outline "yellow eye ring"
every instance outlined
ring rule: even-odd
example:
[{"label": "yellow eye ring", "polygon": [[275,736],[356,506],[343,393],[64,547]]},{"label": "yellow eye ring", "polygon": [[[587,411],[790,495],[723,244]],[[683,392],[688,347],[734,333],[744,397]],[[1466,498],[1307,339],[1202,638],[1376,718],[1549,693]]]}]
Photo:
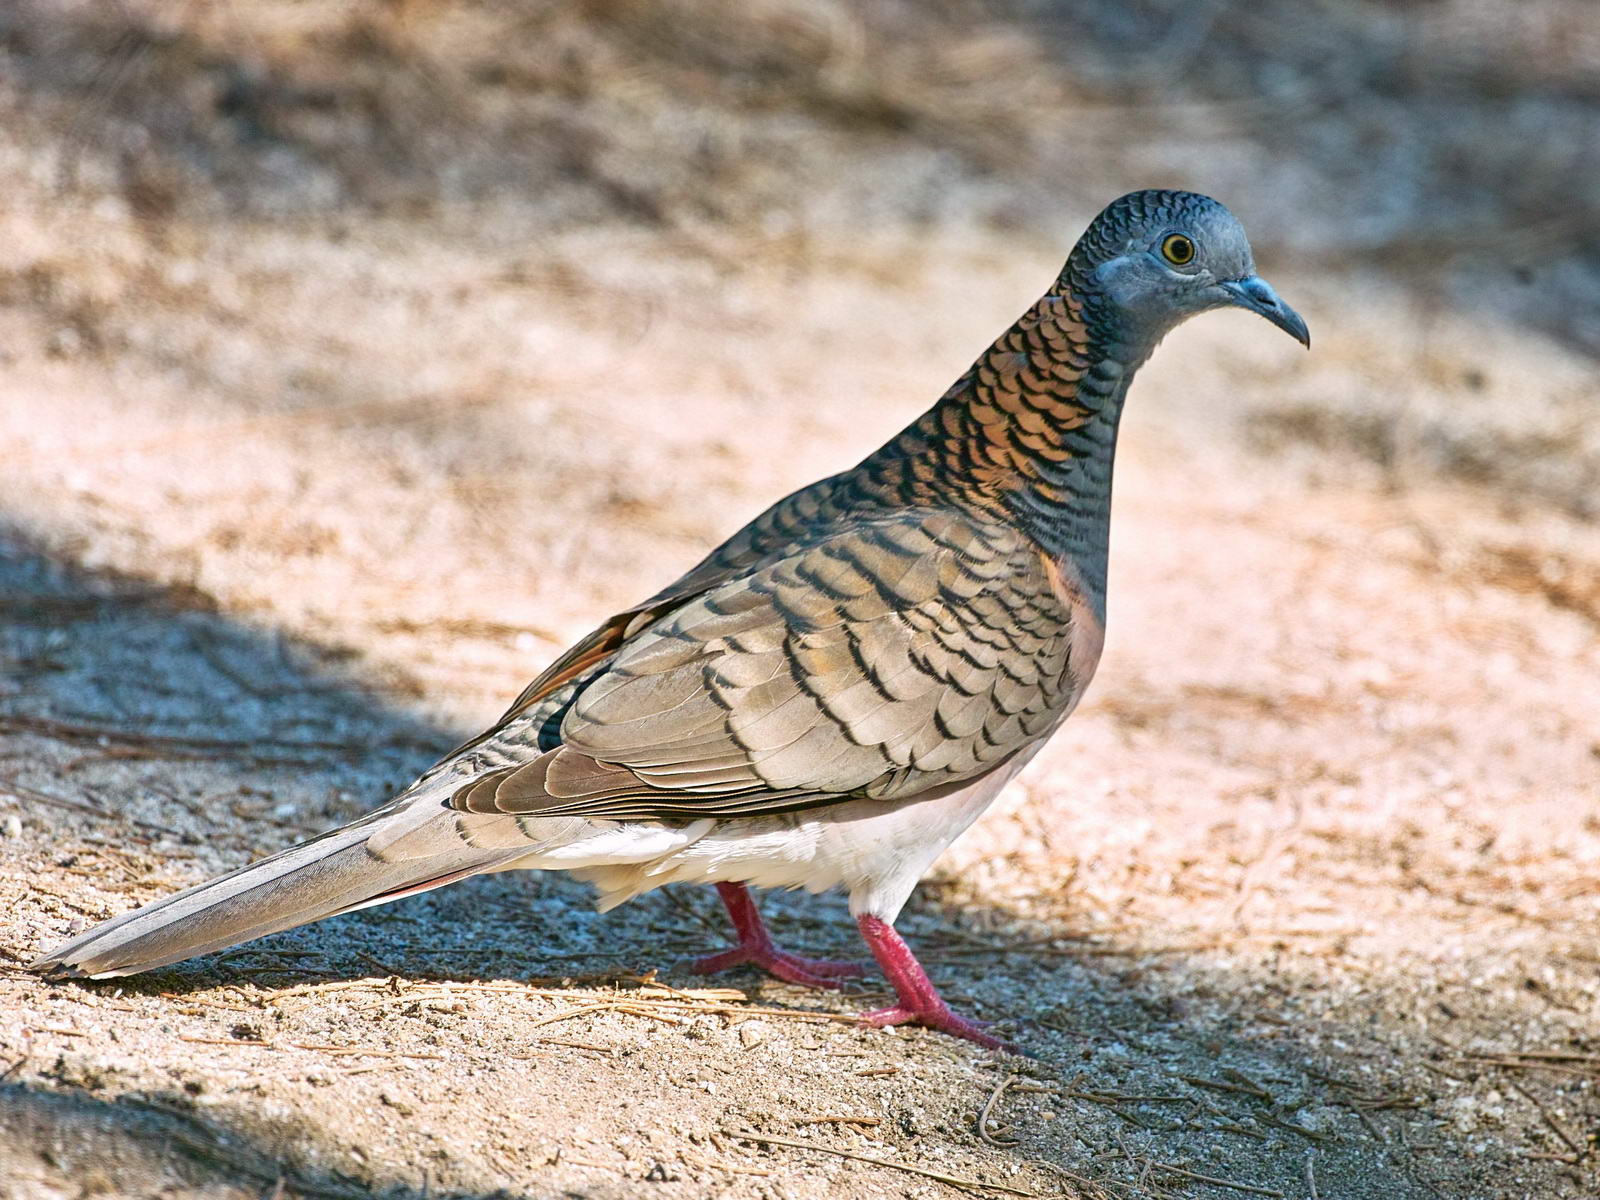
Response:
[{"label": "yellow eye ring", "polygon": [[1164,238],[1161,244],[1162,255],[1169,262],[1178,266],[1183,266],[1192,262],[1195,256],[1195,245],[1190,238],[1182,234],[1173,233]]}]

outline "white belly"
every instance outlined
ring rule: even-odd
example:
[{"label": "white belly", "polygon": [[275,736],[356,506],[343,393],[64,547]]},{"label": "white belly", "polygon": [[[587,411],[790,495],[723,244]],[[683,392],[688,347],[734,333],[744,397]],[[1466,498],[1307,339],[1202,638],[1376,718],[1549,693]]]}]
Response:
[{"label": "white belly", "polygon": [[659,825],[610,825],[560,848],[517,860],[513,868],[563,869],[598,886],[602,912],[665,883],[746,882],[760,887],[803,888],[816,893],[841,886],[849,892],[852,915],[870,913],[892,923],[917,883],[938,856],[983,813],[1038,748],[1038,742],[990,774],[918,799],[895,804],[863,799],[794,814],[714,822],[701,820],[675,831]]}]

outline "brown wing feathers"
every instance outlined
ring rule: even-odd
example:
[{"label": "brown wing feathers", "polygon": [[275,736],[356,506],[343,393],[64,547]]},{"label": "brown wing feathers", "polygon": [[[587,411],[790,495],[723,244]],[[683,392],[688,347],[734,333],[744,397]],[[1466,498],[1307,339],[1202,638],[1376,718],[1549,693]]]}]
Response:
[{"label": "brown wing feathers", "polygon": [[[547,688],[512,709],[515,719],[580,679],[560,721],[560,744],[520,764],[492,769],[455,793],[451,805],[461,811],[621,819],[682,819],[790,811],[857,795],[899,798],[991,768],[1046,730],[1063,708],[1069,688],[1071,613],[1032,544],[1010,527],[945,514],[903,510],[892,517],[859,524],[671,606],[612,624],[546,674]],[[495,734],[481,745],[493,752]]]}]

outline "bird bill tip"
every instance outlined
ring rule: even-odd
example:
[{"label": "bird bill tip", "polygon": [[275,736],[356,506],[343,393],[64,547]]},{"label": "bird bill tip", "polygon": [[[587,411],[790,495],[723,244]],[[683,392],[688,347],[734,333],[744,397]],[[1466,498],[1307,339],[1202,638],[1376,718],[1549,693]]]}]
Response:
[{"label": "bird bill tip", "polygon": [[1259,276],[1253,275],[1242,279],[1225,281],[1222,286],[1233,304],[1259,315],[1294,338],[1306,348],[1310,349],[1310,333],[1305,321],[1296,311],[1281,300],[1272,286]]}]

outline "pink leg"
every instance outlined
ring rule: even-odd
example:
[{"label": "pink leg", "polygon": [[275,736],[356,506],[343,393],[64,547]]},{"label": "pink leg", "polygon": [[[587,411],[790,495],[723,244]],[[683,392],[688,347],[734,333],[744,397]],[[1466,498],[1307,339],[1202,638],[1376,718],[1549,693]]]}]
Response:
[{"label": "pink leg", "polygon": [[864,973],[863,967],[856,963],[809,959],[781,951],[776,947],[746,886],[739,883],[723,882],[716,885],[735,928],[739,943],[731,949],[699,959],[693,965],[693,970],[703,974],[715,973],[742,964],[754,965],[787,982],[818,988],[838,988],[840,979],[858,976]]},{"label": "pink leg", "polygon": [[895,989],[899,1001],[894,1005],[867,1013],[861,1019],[872,1026],[882,1026],[915,1023],[995,1049],[1011,1049],[1007,1044],[985,1032],[979,1024],[954,1013],[940,995],[910,948],[890,924],[875,916],[863,915],[858,918],[858,927],[887,980]]}]

